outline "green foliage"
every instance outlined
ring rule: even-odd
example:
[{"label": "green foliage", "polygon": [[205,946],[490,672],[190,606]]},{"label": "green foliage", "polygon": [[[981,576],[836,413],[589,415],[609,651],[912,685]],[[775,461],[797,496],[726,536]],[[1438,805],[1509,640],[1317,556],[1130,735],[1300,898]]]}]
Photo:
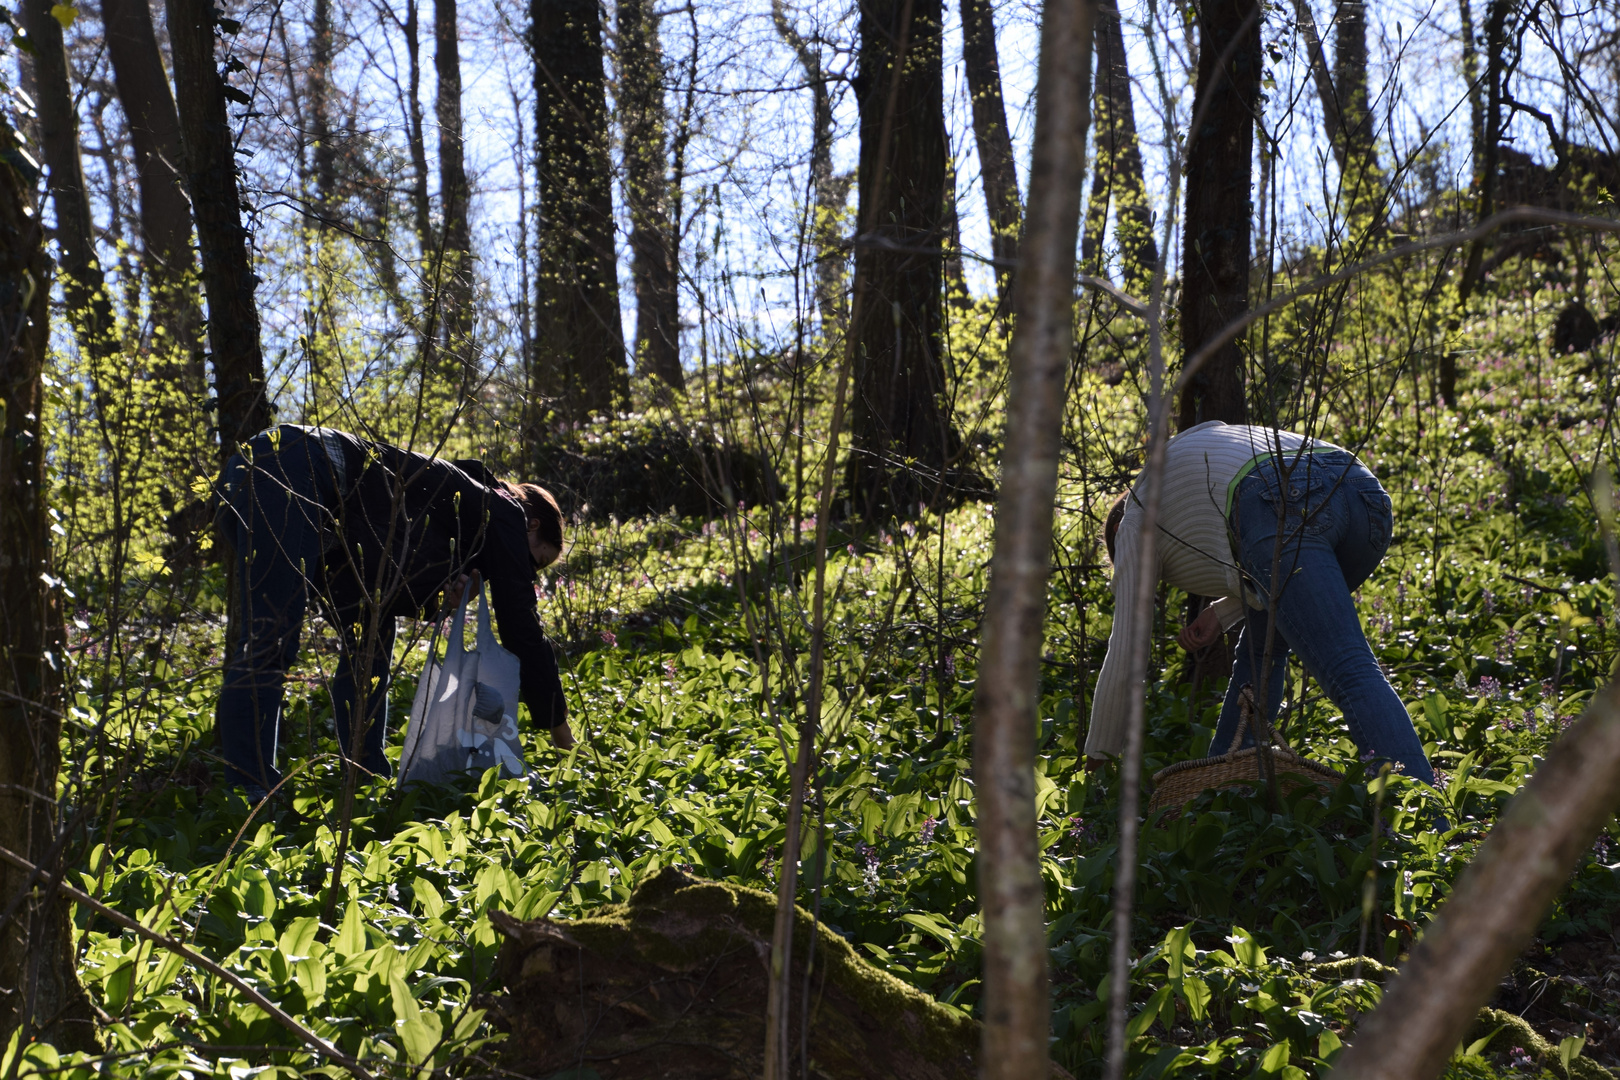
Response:
[{"label": "green foliage", "polygon": [[[787,487],[782,501],[705,521],[672,517],[582,525],[568,561],[544,576],[541,611],[559,640],[579,747],[565,754],[529,734],[530,777],[469,779],[467,791],[362,789],[339,895],[322,923],[337,845],[340,785],[330,727],[331,632],[316,620],[288,686],[283,755],[293,774],[280,801],[252,818],[241,798],[211,783],[209,738],[222,649],[218,571],[172,568],[148,538],[113,558],[111,487],[74,470],[93,446],[67,407],[79,390],[60,385],[56,457],[73,690],[63,747],[78,885],[119,910],[204,951],[320,1035],[383,1071],[482,1070],[501,1045],[484,1012],[497,942],[487,911],[574,919],[626,902],[636,885],[668,865],[717,881],[774,889],[785,829],[788,766],[807,686],[815,473],[762,438]],[[1296,667],[1288,679],[1286,726],[1293,743],[1350,776],[1332,793],[1298,793],[1276,807],[1242,789],[1200,797],[1176,820],[1151,819],[1143,831],[1130,998],[1131,1075],[1320,1077],[1387,973],[1447,894],[1489,824],[1616,662],[1615,595],[1585,490],[1595,461],[1616,463],[1607,398],[1581,360],[1542,361],[1538,327],[1561,298],[1553,291],[1460,327],[1338,338],[1315,430],[1359,449],[1393,494],[1397,533],[1390,557],[1359,594],[1366,629],[1442,775],[1435,790],[1397,777],[1384,798],[1382,824],[1340,715]],[[801,870],[801,903],[882,969],[966,1013],[978,1009],[982,929],[977,908],[971,726],[976,638],[994,523],[988,506],[968,505],[859,533],[835,533],[828,563],[827,699]],[[1142,432],[1140,338],[1122,324],[1092,322],[1071,391],[1040,713],[1037,801],[1049,920],[1055,1056],[1082,1076],[1100,1068],[1114,863],[1117,776],[1084,771],[1080,747],[1113,607],[1096,537],[1102,509],[1133,470]],[[24,1068],[59,1076],[337,1072],[226,985],[79,911],[81,976],[108,1020],[105,1060],[61,1059],[43,1044],[8,1051]],[[1185,661],[1171,651],[1179,597],[1168,595],[1157,631],[1146,746],[1148,772],[1204,751],[1215,724],[1212,699],[1191,700]],[[1002,341],[984,305],[952,313],[952,355],[981,444],[994,453]],[[1550,944],[1612,934],[1620,881],[1602,844],[1581,866],[1540,932]],[[1570,1041],[1531,1045],[1482,1030],[1460,1047],[1452,1077],[1489,1077],[1515,1066],[1516,1046],[1554,1076],[1581,1075],[1592,1052]],[[1433,330],[1447,348],[1480,350],[1457,413],[1430,403],[1414,341]],[[793,396],[753,352],[709,386],[717,403],[787,409]],[[1275,332],[1275,378],[1302,386],[1325,310],[1309,310]],[[403,716],[426,650],[420,637],[399,644],[392,708]],[[1371,281],[1364,301],[1398,295],[1397,281]],[[827,422],[824,395],[806,407],[810,431]]]}]

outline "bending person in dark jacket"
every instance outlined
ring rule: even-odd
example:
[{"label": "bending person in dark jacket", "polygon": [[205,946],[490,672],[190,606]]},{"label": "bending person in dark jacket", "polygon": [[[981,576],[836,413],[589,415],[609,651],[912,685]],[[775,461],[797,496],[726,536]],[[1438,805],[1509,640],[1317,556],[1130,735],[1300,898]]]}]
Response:
[{"label": "bending person in dark jacket", "polygon": [[[535,605],[536,571],[559,558],[563,544],[562,516],[552,495],[536,485],[501,482],[478,462],[436,459],[331,429],[282,425],[249,439],[224,467],[219,525],[235,549],[235,577],[242,630],[228,657],[215,719],[230,780],[257,797],[280,782],[275,755],[286,671],[297,657],[304,613],[313,588],[344,641],[332,688],[335,727],[341,751],[374,775],[390,775],[385,753],[387,696],[397,617],[434,617],[447,585],[456,597],[472,576],[487,580],[502,644],[521,659],[521,699],[560,747],[574,744],[555,657],[541,627]],[[355,719],[356,669],[368,671],[371,688],[364,716]]]}]

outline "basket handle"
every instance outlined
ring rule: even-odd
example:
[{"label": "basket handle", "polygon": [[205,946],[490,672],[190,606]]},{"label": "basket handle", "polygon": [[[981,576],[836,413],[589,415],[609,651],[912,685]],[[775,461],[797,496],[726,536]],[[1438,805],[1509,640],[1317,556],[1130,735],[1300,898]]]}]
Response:
[{"label": "basket handle", "polygon": [[1252,723],[1259,733],[1265,734],[1269,743],[1274,746],[1292,752],[1291,748],[1277,730],[1269,726],[1259,714],[1255,704],[1252,685],[1246,684],[1241,688],[1239,697],[1240,721],[1226,754],[1234,753],[1239,750],[1245,734]]},{"label": "basket handle", "polygon": [[1240,691],[1239,699],[1240,721],[1235,731],[1230,745],[1224,753],[1229,754],[1237,752],[1247,731],[1254,713],[1252,686],[1246,684]]}]

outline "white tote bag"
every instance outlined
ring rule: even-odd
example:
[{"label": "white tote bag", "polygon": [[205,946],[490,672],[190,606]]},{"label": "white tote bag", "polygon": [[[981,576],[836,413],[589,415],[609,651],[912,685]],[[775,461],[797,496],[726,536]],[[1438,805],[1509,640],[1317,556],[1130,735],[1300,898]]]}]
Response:
[{"label": "white tote bag", "polygon": [[400,785],[416,782],[443,783],[462,771],[476,776],[498,764],[507,778],[526,775],[516,718],[520,683],[520,659],[500,645],[491,630],[487,597],[480,583],[475,650],[466,651],[464,641],[467,601],[465,596],[453,619],[446,656],[442,662],[433,658],[433,645],[412,705],[402,759]]}]

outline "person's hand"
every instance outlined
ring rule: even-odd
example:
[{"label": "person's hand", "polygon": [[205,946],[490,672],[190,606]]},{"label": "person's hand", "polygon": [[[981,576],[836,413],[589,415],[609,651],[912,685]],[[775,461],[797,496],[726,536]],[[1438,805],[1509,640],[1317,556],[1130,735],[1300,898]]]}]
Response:
[{"label": "person's hand", "polygon": [[1214,607],[1205,607],[1197,617],[1182,630],[1177,639],[1181,647],[1190,652],[1195,652],[1216,643],[1221,634],[1220,621]]},{"label": "person's hand", "polygon": [[550,734],[554,743],[558,748],[566,750],[571,748],[577,743],[568,723],[566,721],[550,729]]},{"label": "person's hand", "polygon": [[469,589],[475,591],[479,588],[480,581],[480,573],[476,570],[470,575],[464,574],[457,577],[445,590],[445,610],[458,608]]},{"label": "person's hand", "polygon": [[1089,756],[1085,758],[1084,767],[1087,773],[1094,773],[1100,770],[1108,764],[1111,759],[1107,757],[1091,757]]}]

